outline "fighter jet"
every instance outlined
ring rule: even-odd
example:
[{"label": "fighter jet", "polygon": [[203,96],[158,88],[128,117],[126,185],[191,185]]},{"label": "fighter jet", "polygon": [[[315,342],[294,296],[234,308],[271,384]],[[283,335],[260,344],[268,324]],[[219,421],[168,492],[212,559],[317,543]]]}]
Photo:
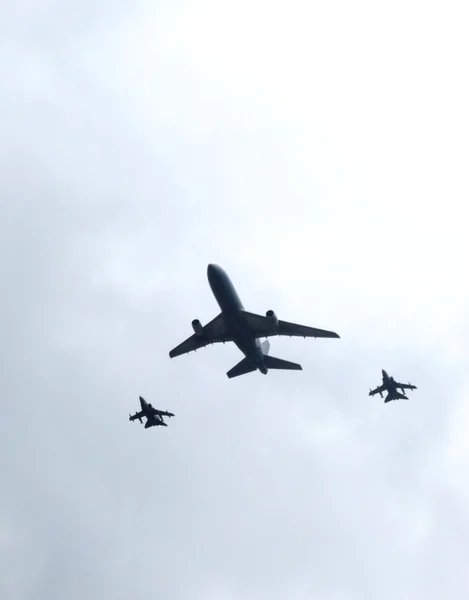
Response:
[{"label": "fighter jet", "polygon": [[192,327],[195,333],[169,353],[170,358],[185,354],[214,343],[234,342],[246,357],[226,373],[229,379],[258,370],[266,375],[269,369],[302,370],[302,365],[267,355],[271,344],[266,339],[261,345],[259,338],[274,336],[287,336],[333,338],[340,338],[338,334],[333,332],[295,324],[279,320],[273,310],[268,310],[265,317],[246,311],[228,275],[219,265],[209,264],[207,270],[207,275],[210,287],[222,312],[203,327],[198,319],[192,320]]},{"label": "fighter jet", "polygon": [[[383,395],[383,391],[387,391],[388,393],[384,401],[386,403],[392,400],[397,400],[401,399],[408,400],[408,397],[404,393],[405,389],[413,390],[418,388],[415,386],[410,384],[404,384],[396,382],[393,377],[390,377],[385,370],[382,370],[382,377],[383,381],[382,385],[373,390],[370,389],[369,395],[372,396],[379,393],[382,399]],[[401,388],[402,394],[397,390]]]},{"label": "fighter jet", "polygon": [[139,398],[141,406],[141,411],[137,412],[133,415],[129,415],[129,421],[133,421],[137,419],[142,423],[142,418],[146,417],[145,429],[149,428],[153,426],[167,426],[162,417],[165,416],[172,418],[174,414],[166,411],[162,411],[154,408],[151,403],[147,403],[144,398],[140,396]]}]

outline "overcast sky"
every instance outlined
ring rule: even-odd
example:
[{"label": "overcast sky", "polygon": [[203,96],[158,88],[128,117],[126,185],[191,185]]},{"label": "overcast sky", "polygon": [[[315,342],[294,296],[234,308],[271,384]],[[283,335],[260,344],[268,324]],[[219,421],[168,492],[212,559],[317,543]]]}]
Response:
[{"label": "overcast sky", "polygon": [[[0,432],[0,597],[5,600],[154,600],[377,600],[466,600],[469,592],[469,469],[467,225],[469,117],[467,10],[464,2],[280,2],[248,0],[102,2],[17,0],[3,5],[0,27],[0,266],[3,282],[0,304],[2,374]],[[233,344],[221,345],[170,360],[168,352],[191,334],[191,319],[209,322],[219,311],[205,277],[208,262],[218,263],[229,273],[247,310],[261,314],[273,308],[279,318],[339,332],[340,340],[271,339],[271,355],[302,363],[303,372],[254,373],[230,381],[225,373],[243,357]],[[385,403],[367,392],[380,384],[382,367],[398,379],[418,385],[409,402]],[[127,417],[138,409],[138,395],[176,415],[167,428],[145,430]]]}]

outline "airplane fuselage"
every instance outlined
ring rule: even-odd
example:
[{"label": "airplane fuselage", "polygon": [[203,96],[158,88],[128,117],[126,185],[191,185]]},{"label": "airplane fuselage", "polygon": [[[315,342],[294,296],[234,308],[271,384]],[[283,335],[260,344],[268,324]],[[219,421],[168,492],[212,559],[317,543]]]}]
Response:
[{"label": "airplane fuselage", "polygon": [[264,357],[259,341],[253,335],[249,326],[244,317],[243,313],[244,307],[233,284],[225,271],[217,265],[209,264],[207,270],[207,275],[210,287],[221,310],[225,326],[233,336],[233,341],[239,349],[252,364],[263,374],[267,374],[267,367],[265,366]]},{"label": "airplane fuselage", "polygon": [[396,382],[393,377],[390,377],[385,370],[382,370],[383,384],[386,388],[388,392],[388,395],[385,401],[386,403],[392,400],[403,399],[409,399],[405,394],[399,392],[397,387]]},{"label": "airplane fuselage", "polygon": [[391,378],[383,368],[382,372],[383,384],[385,385],[389,385],[389,383],[393,380],[392,377]]}]

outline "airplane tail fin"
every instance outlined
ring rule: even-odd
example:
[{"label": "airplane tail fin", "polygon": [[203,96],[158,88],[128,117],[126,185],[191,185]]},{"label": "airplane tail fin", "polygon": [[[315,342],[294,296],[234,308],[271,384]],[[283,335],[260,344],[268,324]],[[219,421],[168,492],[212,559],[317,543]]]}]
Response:
[{"label": "airplane tail fin", "polygon": [[269,369],[290,370],[302,370],[302,366],[300,364],[273,357],[265,354],[264,359],[265,366]]},{"label": "airplane tail fin", "polygon": [[252,372],[256,371],[256,367],[253,366],[247,358],[245,358],[242,360],[230,370],[227,373],[228,378],[232,378]]},{"label": "airplane tail fin", "polygon": [[[302,365],[267,355],[271,344],[266,340],[262,345],[262,349],[264,353],[264,363],[267,369],[290,370],[302,370]],[[227,373],[228,378],[232,378],[256,371],[257,369],[246,357],[230,370]]]}]

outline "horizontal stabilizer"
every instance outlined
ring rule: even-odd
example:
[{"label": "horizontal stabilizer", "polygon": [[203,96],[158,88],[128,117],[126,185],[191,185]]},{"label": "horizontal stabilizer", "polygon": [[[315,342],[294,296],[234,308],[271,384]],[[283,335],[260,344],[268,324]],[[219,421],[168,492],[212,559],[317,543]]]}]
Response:
[{"label": "horizontal stabilizer", "polygon": [[252,372],[256,371],[256,369],[247,358],[245,358],[242,360],[229,371],[227,373],[228,378],[232,378]]},{"label": "horizontal stabilizer", "polygon": [[264,355],[264,360],[265,366],[269,369],[295,370],[302,370],[302,366],[300,364],[273,357],[268,355]]}]

